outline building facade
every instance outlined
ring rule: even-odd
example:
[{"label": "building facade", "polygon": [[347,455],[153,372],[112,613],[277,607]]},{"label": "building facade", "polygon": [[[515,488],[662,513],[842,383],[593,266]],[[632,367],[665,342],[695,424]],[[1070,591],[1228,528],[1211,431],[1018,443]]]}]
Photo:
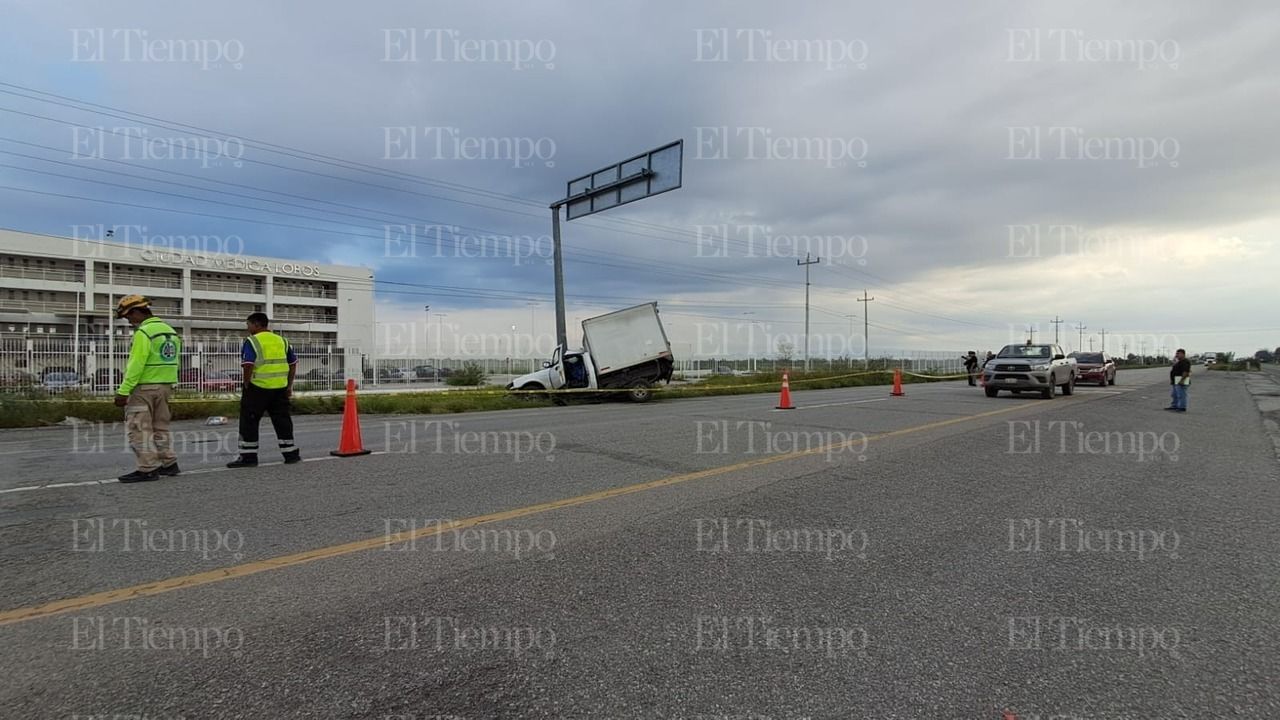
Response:
[{"label": "building facade", "polygon": [[114,320],[113,307],[122,295],[141,294],[153,300],[153,311],[181,332],[188,343],[225,342],[243,337],[245,316],[253,312],[265,312],[271,319],[273,328],[298,345],[325,346],[350,357],[372,354],[375,340],[373,273],[369,268],[316,264],[304,261],[207,252],[163,245],[122,244],[0,230],[0,337],[101,337],[130,334],[125,320]]}]

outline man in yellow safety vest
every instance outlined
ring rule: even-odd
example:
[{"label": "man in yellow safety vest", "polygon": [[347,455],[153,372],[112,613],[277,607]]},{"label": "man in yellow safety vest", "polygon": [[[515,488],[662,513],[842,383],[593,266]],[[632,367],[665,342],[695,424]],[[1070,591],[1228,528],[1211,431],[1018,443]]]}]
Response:
[{"label": "man in yellow safety vest", "polygon": [[240,408],[239,431],[239,457],[226,466],[231,468],[254,467],[258,465],[259,425],[263,414],[269,414],[285,464],[300,463],[300,451],[294,444],[292,423],[289,405],[296,372],[296,355],[285,339],[269,330],[269,318],[265,313],[255,312],[248,316],[246,323],[249,334],[242,347],[243,388]]},{"label": "man in yellow safety vest", "polygon": [[180,471],[175,454],[171,446],[169,396],[177,382],[181,345],[181,338],[172,327],[152,315],[148,298],[134,294],[122,297],[115,310],[115,317],[127,319],[135,330],[125,371],[115,396],[115,405],[125,409],[128,442],[136,457],[137,469],[118,478],[121,484],[155,480],[162,476],[176,476]]}]

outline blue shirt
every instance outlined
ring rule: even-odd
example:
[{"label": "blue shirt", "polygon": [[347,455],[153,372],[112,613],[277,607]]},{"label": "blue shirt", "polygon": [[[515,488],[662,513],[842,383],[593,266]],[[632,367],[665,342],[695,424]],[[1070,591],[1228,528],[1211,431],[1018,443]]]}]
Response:
[{"label": "blue shirt", "polygon": [[[242,345],[242,365],[247,364],[256,364],[256,357],[251,342],[246,338]],[[288,364],[292,365],[297,363],[297,358],[292,346],[288,345],[286,353],[286,360]]]}]

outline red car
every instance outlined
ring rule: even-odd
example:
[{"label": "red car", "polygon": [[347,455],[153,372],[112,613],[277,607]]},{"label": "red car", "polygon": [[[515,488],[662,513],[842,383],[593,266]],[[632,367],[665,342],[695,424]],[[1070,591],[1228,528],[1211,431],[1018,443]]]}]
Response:
[{"label": "red car", "polygon": [[225,372],[214,370],[203,370],[191,368],[179,372],[179,386],[204,392],[233,392],[239,389],[240,381]]},{"label": "red car", "polygon": [[1114,385],[1116,378],[1116,365],[1113,358],[1109,354],[1100,352],[1074,352],[1069,355],[1077,360],[1077,381],[1082,383],[1087,382],[1097,383],[1102,386]]}]

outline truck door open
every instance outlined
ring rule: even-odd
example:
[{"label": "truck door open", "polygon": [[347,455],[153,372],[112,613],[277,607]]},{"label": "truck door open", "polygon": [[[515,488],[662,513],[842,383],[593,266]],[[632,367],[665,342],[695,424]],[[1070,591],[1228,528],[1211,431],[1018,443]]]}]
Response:
[{"label": "truck door open", "polygon": [[588,369],[582,353],[566,353],[564,357],[563,370],[563,375],[565,382],[565,387],[572,388],[587,388],[590,384]]}]

